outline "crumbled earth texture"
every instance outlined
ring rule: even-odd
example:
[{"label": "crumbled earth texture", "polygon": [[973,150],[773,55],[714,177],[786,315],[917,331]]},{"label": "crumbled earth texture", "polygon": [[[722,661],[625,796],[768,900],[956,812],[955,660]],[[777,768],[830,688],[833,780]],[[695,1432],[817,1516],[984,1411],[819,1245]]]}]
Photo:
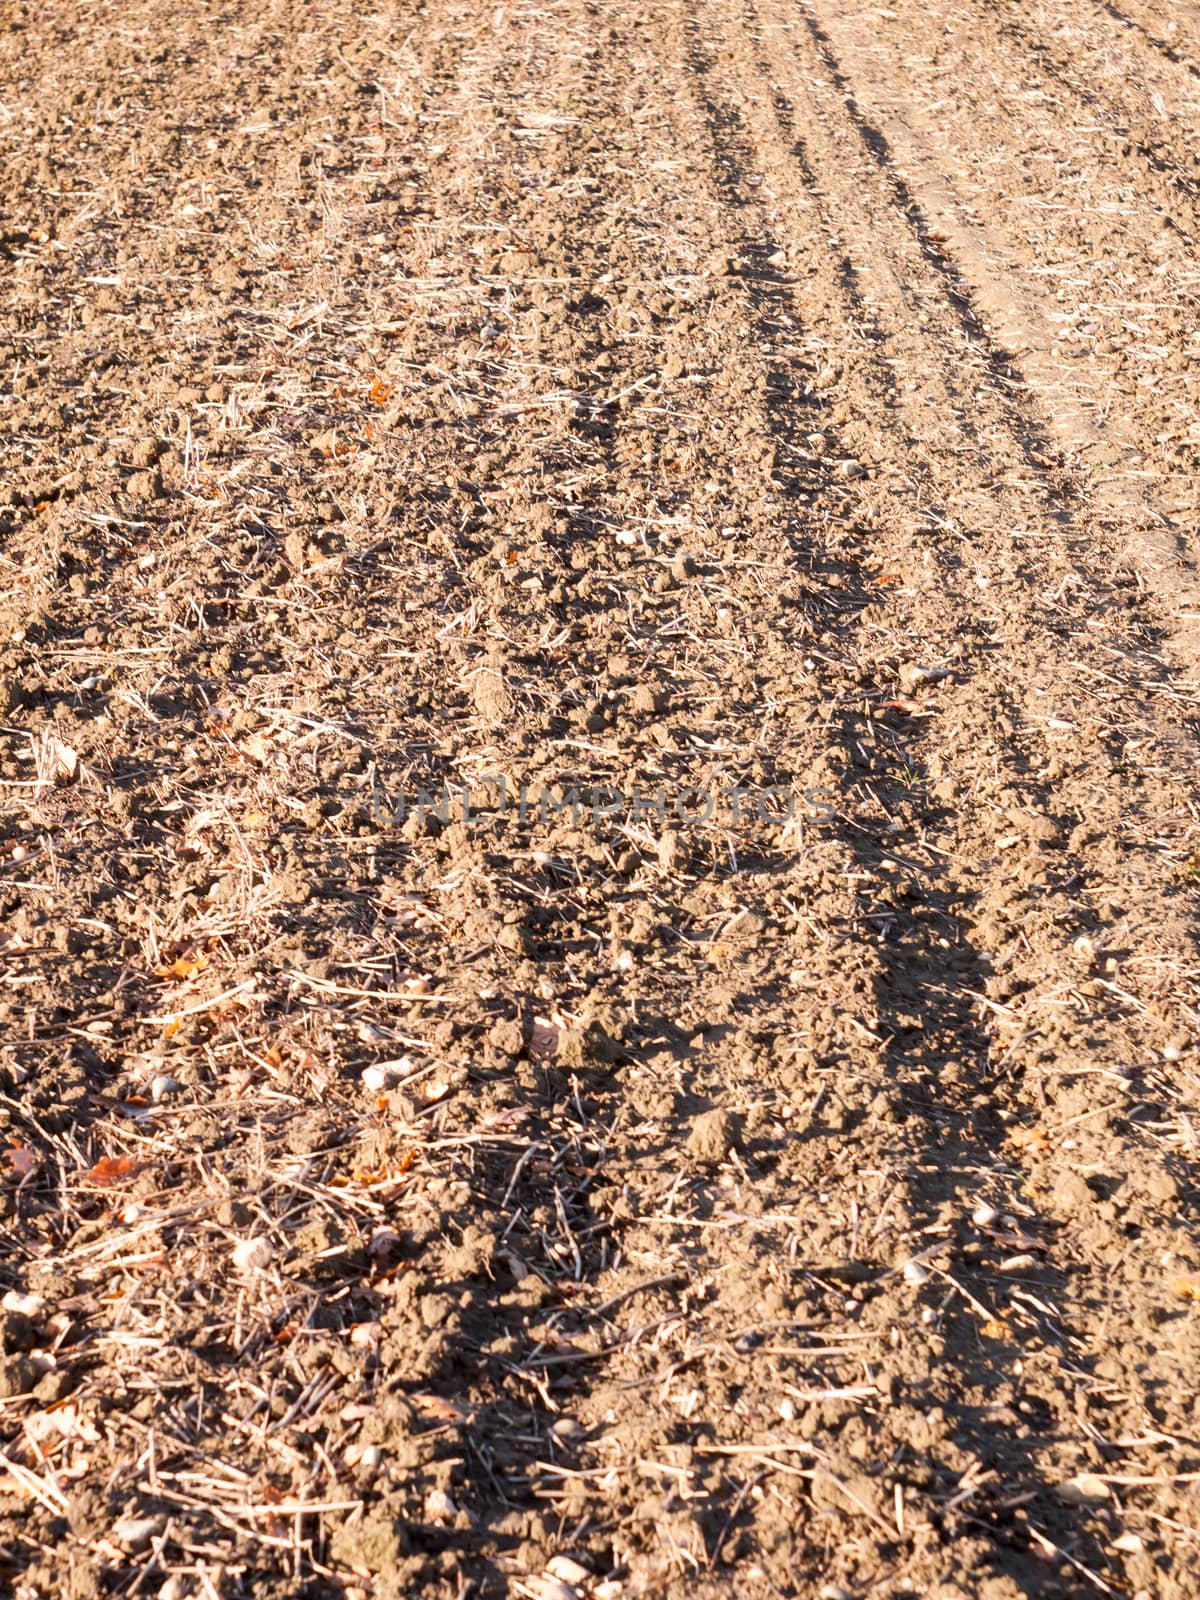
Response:
[{"label": "crumbled earth texture", "polygon": [[0,1588],[21,1600],[162,1599],[1017,1600],[1017,1596],[1195,1600],[1200,1566],[1200,906],[1200,576],[1200,7],[1177,0],[487,0],[2,0],[0,26]]}]

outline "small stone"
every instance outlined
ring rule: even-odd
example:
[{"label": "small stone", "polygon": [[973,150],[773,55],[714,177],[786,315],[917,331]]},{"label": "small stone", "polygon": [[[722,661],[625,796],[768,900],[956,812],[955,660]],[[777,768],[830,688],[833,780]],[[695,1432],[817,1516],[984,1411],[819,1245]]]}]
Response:
[{"label": "small stone", "polygon": [[448,1493],[438,1488],[433,1488],[426,1497],[426,1511],[431,1520],[442,1521],[450,1521],[458,1516],[458,1507]]},{"label": "small stone", "polygon": [[186,1581],[177,1574],[172,1574],[165,1580],[158,1593],[158,1600],[184,1600],[188,1593]]},{"label": "small stone", "polygon": [[1036,1266],[1036,1259],[1032,1254],[1021,1253],[1005,1259],[998,1264],[998,1271],[1005,1273],[1014,1273],[1026,1271]]},{"label": "small stone", "polygon": [[742,1121],[740,1117],[721,1108],[715,1108],[696,1116],[686,1146],[688,1153],[697,1159],[717,1163],[725,1161],[735,1149],[740,1149],[742,1140]]},{"label": "small stone", "polygon": [[163,1523],[160,1518],[125,1518],[115,1524],[112,1531],[116,1540],[128,1550],[135,1551],[145,1549],[155,1535],[162,1531]]},{"label": "small stone", "polygon": [[274,1250],[269,1240],[262,1236],[240,1241],[235,1247],[232,1254],[233,1265],[238,1271],[249,1273],[267,1270],[274,1258]]},{"label": "small stone", "polygon": [[152,1102],[159,1103],[181,1092],[183,1085],[171,1075],[159,1074],[152,1079],[149,1086],[149,1094]]},{"label": "small stone", "polygon": [[1094,1474],[1083,1473],[1055,1487],[1056,1497],[1067,1504],[1077,1506],[1100,1503],[1110,1498],[1109,1488],[1103,1479]]},{"label": "small stone", "polygon": [[374,1093],[382,1092],[394,1086],[398,1080],[398,1076],[394,1068],[386,1064],[372,1064],[363,1069],[361,1077],[364,1087]]},{"label": "small stone", "polygon": [[533,1575],[523,1580],[522,1587],[531,1600],[579,1600],[579,1591],[572,1585],[565,1582],[547,1571],[541,1574]]},{"label": "small stone", "polygon": [[382,1448],[377,1445],[369,1445],[364,1447],[359,1458],[359,1465],[372,1470],[376,1469],[381,1463],[383,1456]]},{"label": "small stone", "polygon": [[983,1228],[990,1228],[998,1221],[1000,1214],[997,1208],[985,1202],[981,1202],[973,1210],[971,1220],[977,1226]]},{"label": "small stone", "polygon": [[899,668],[898,677],[901,687],[909,692],[917,688],[941,682],[950,676],[948,670],[906,662]]},{"label": "small stone", "polygon": [[837,463],[837,475],[846,479],[860,479],[866,476],[866,470],[861,462],[853,458],[845,458]]},{"label": "small stone", "polygon": [[28,1294],[13,1290],[5,1292],[0,1304],[5,1311],[14,1312],[29,1318],[37,1317],[44,1308],[45,1302],[43,1297],[37,1294]]},{"label": "small stone", "polygon": [[546,1566],[546,1573],[564,1582],[581,1588],[590,1582],[593,1575],[590,1570],[569,1556],[559,1554],[551,1557]]},{"label": "small stone", "polygon": [[906,1282],[913,1286],[920,1286],[926,1283],[931,1276],[929,1268],[917,1259],[913,1258],[906,1261],[902,1268],[902,1274]]}]

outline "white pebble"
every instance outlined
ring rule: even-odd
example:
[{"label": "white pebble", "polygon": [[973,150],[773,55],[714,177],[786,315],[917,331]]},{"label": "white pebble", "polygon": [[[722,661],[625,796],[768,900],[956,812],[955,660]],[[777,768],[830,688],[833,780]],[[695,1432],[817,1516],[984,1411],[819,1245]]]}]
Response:
[{"label": "white pebble", "polygon": [[263,1271],[270,1265],[274,1257],[273,1247],[264,1236],[241,1240],[235,1247],[232,1254],[233,1263],[236,1269],[243,1272]]},{"label": "white pebble", "polygon": [[362,1074],[363,1085],[370,1091],[376,1093],[384,1091],[394,1085],[399,1080],[394,1068],[387,1065],[375,1064],[364,1068]]},{"label": "white pebble", "polygon": [[182,1091],[182,1084],[172,1076],[166,1075],[157,1075],[151,1081],[149,1087],[150,1097],[156,1104]]},{"label": "white pebble", "polygon": [[159,1518],[127,1518],[119,1521],[113,1526],[113,1534],[117,1541],[128,1549],[135,1551],[145,1548],[154,1536],[161,1531],[163,1524]]},{"label": "white pebble", "polygon": [[930,1279],[930,1271],[923,1263],[913,1257],[903,1264],[902,1274],[906,1282],[914,1286],[921,1286]]},{"label": "white pebble", "polygon": [[984,1228],[990,1227],[995,1224],[999,1217],[999,1211],[985,1201],[976,1206],[972,1214],[972,1221],[976,1226]]},{"label": "white pebble", "polygon": [[546,1566],[546,1572],[566,1583],[577,1586],[587,1585],[593,1576],[590,1570],[572,1558],[560,1554],[551,1557]]},{"label": "white pebble", "polygon": [[789,1398],[785,1398],[778,1404],[778,1413],[782,1420],[789,1422],[795,1421],[796,1416],[796,1408],[794,1402]]},{"label": "white pebble", "polygon": [[188,1593],[185,1580],[178,1575],[172,1574],[166,1580],[161,1587],[158,1594],[158,1600],[184,1600]]},{"label": "white pebble", "polygon": [[942,682],[950,676],[949,670],[932,666],[907,663],[900,668],[899,676],[902,686],[909,690]]},{"label": "white pebble", "polygon": [[1022,1253],[1006,1258],[998,1264],[998,1271],[1005,1273],[1012,1273],[1024,1271],[1036,1266],[1036,1259],[1032,1254]]},{"label": "white pebble", "polygon": [[44,1307],[45,1302],[42,1296],[34,1294],[24,1294],[14,1290],[7,1291],[0,1302],[4,1310],[21,1314],[28,1317],[36,1317]]},{"label": "white pebble", "polygon": [[458,1507],[450,1496],[443,1490],[435,1488],[430,1491],[426,1499],[426,1511],[431,1519],[440,1520],[447,1520],[455,1518],[458,1514]]},{"label": "white pebble", "polygon": [[384,1255],[402,1249],[403,1241],[402,1235],[390,1227],[384,1226],[375,1230],[372,1235],[368,1247],[372,1256]]},{"label": "white pebble", "polygon": [[524,1579],[522,1587],[531,1600],[579,1600],[579,1591],[572,1585],[547,1572],[531,1575]]},{"label": "white pebble", "polygon": [[383,1452],[381,1447],[377,1445],[368,1445],[363,1448],[359,1460],[359,1464],[370,1469],[376,1469],[380,1464],[383,1457]]}]

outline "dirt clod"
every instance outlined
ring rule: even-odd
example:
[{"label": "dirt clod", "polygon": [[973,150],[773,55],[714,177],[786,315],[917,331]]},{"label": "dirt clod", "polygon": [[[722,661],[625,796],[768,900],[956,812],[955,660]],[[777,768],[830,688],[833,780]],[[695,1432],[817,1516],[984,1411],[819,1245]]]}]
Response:
[{"label": "dirt clod", "polygon": [[686,1147],[689,1154],[703,1161],[717,1163],[725,1161],[735,1149],[741,1149],[743,1124],[740,1117],[721,1108],[715,1108],[700,1114],[693,1120]]}]

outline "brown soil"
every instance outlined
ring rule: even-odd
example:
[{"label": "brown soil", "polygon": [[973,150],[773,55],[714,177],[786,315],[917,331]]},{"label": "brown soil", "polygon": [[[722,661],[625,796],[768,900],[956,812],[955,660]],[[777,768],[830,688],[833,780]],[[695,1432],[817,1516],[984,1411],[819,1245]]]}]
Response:
[{"label": "brown soil", "polygon": [[1170,0],[962,0],[911,8],[826,0],[172,1],[5,3],[0,14],[0,721],[0,1581],[22,1600],[62,1597],[882,1597],[1110,1596],[1194,1600],[1200,1555],[1198,744],[1200,425],[1200,8]]}]

